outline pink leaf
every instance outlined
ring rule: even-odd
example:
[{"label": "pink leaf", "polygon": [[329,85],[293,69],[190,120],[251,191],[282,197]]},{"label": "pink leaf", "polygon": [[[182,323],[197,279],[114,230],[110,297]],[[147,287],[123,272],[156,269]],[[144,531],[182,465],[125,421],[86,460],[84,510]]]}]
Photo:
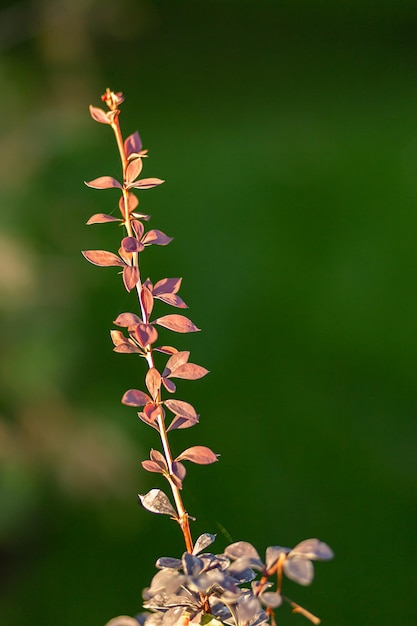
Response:
[{"label": "pink leaf", "polygon": [[147,471],[149,472],[158,473],[163,473],[163,471],[160,466],[156,463],[149,460],[146,460],[141,462],[142,467]]},{"label": "pink leaf", "polygon": [[92,188],[97,189],[118,188],[122,189],[122,185],[118,181],[112,177],[108,176],[103,176],[88,182],[85,182],[86,185]]},{"label": "pink leaf", "polygon": [[175,416],[167,430],[168,431],[174,430],[177,429],[184,429],[189,428],[193,426],[198,423],[198,419],[188,419],[181,416]]},{"label": "pink leaf", "polygon": [[125,354],[130,353],[141,353],[141,349],[128,341],[125,343],[121,344],[114,347],[114,352]]},{"label": "pink leaf", "polygon": [[173,393],[176,391],[176,386],[174,382],[164,377],[162,378],[162,382],[164,386],[168,392]]},{"label": "pink leaf", "polygon": [[175,369],[184,364],[187,363],[190,355],[189,351],[178,351],[168,359],[163,375],[166,376],[176,370]]},{"label": "pink leaf", "polygon": [[170,411],[177,415],[184,417],[198,420],[198,416],[193,406],[185,401],[176,400],[172,399],[167,399],[164,403]]},{"label": "pink leaf", "polygon": [[139,280],[139,269],[135,266],[125,266],[123,269],[123,280],[126,290],[130,292],[136,285]]},{"label": "pink leaf", "polygon": [[164,418],[165,414],[164,410],[161,405],[152,403],[149,403],[145,405],[144,409],[144,413],[151,422],[156,422],[159,417]]},{"label": "pink leaf", "polygon": [[143,323],[139,323],[135,328],[135,336],[139,343],[143,348],[154,343],[158,338],[158,334],[156,329],[152,325]]},{"label": "pink leaf", "polygon": [[203,446],[194,446],[185,450],[175,459],[176,461],[183,460],[188,460],[197,464],[210,464],[216,462],[218,455],[213,452],[210,448]]},{"label": "pink leaf", "polygon": [[161,375],[156,368],[150,368],[147,373],[145,379],[146,386],[154,401],[157,397],[160,389],[161,383]]},{"label": "pink leaf", "polygon": [[133,237],[127,236],[129,237],[124,237],[121,242],[121,245],[124,250],[129,253],[139,252],[143,251],[144,247],[144,245],[134,237]]},{"label": "pink leaf", "polygon": [[154,297],[165,303],[178,308],[189,308],[186,304],[178,295],[174,294],[161,294],[163,295],[158,295]]},{"label": "pink leaf", "polygon": [[140,221],[136,220],[131,220],[131,224],[132,228],[133,229],[138,240],[142,238],[144,231],[144,227],[142,223]]},{"label": "pink leaf", "polygon": [[186,469],[184,465],[180,462],[174,461],[172,464],[172,469],[175,476],[181,481],[183,481],[186,475]]},{"label": "pink leaf", "polygon": [[148,320],[153,310],[154,300],[152,294],[152,293],[146,286],[142,286],[142,289],[140,294],[140,298],[142,305],[147,317]]},{"label": "pink leaf", "polygon": [[115,346],[117,346],[127,342],[128,341],[122,331],[116,330],[111,330],[110,332],[112,341]]},{"label": "pink leaf", "polygon": [[124,143],[124,147],[127,158],[133,153],[137,153],[141,151],[142,147],[142,142],[139,135],[137,131],[127,137]]},{"label": "pink leaf", "polygon": [[182,333],[195,332],[200,330],[193,322],[186,317],[178,314],[170,314],[157,319],[155,323],[159,325],[175,332]]},{"label": "pink leaf", "polygon": [[154,296],[162,294],[176,294],[179,290],[182,282],[182,278],[164,278],[156,283],[153,290]]},{"label": "pink leaf", "polygon": [[190,380],[196,380],[201,378],[207,374],[208,370],[201,366],[191,363],[187,363],[181,366],[180,366],[173,371],[169,376],[170,377],[185,379]]},{"label": "pink leaf", "polygon": [[121,327],[125,327],[129,328],[133,327],[142,322],[142,321],[136,314],[132,313],[120,313],[113,323]]},{"label": "pink leaf", "polygon": [[154,187],[161,184],[165,182],[164,180],[157,178],[145,178],[147,179],[142,179],[138,181],[130,183],[127,187],[128,188],[135,188],[146,189]]},{"label": "pink leaf", "polygon": [[122,398],[121,402],[125,405],[130,406],[140,407],[145,405],[150,402],[151,402],[151,398],[147,394],[142,391],[134,389],[129,389],[131,390],[126,391]]},{"label": "pink leaf", "polygon": [[171,346],[161,346],[157,348],[155,347],[154,349],[162,353],[172,355],[178,352],[179,351],[175,348]]},{"label": "pink leaf", "polygon": [[156,430],[159,431],[159,427],[158,427],[157,423],[156,423],[148,418],[145,413],[141,412],[138,412],[138,417],[146,424],[150,426]]},{"label": "pink leaf", "polygon": [[150,454],[150,459],[155,462],[159,464],[162,468],[167,468],[167,464],[165,458],[162,453],[157,450],[153,449],[151,449]]},{"label": "pink leaf", "polygon": [[88,225],[101,223],[105,223],[117,221],[122,221],[118,218],[116,218],[110,215],[100,213],[94,215],[88,220],[86,224]]},{"label": "pink leaf", "polygon": [[110,121],[105,111],[99,108],[90,105],[89,109],[90,111],[91,117],[96,121],[105,124],[110,124]]},{"label": "pink leaf", "polygon": [[154,229],[147,232],[142,239],[142,242],[146,245],[152,245],[152,244],[165,246],[169,244],[174,238],[169,237],[161,231]]},{"label": "pink leaf", "polygon": [[101,250],[89,250],[85,251],[82,251],[83,256],[91,263],[98,266],[108,267],[109,266],[115,266],[124,267],[124,263],[120,257],[113,253],[107,251]]},{"label": "pink leaf", "polygon": [[126,172],[126,182],[129,183],[133,182],[138,177],[142,170],[143,164],[141,158],[135,158],[130,161],[127,167]]},{"label": "pink leaf", "polygon": [[[128,201],[128,212],[129,214],[133,212],[136,207],[137,207],[139,202],[137,198],[133,193],[129,193],[127,201]],[[125,217],[125,200],[123,195],[122,195],[119,200],[119,209],[124,219]]]}]

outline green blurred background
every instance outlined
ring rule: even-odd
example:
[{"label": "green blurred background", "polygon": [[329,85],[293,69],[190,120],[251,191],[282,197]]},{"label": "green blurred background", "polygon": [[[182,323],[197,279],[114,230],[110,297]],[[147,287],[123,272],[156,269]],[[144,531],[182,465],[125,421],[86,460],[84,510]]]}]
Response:
[{"label": "green blurred background", "polygon": [[[87,105],[97,105],[106,86],[125,92],[122,123],[125,135],[138,129],[150,154],[143,173],[167,179],[162,187],[141,193],[142,208],[153,215],[152,224],[176,238],[168,248],[153,247],[143,256],[144,272],[155,281],[165,276],[184,276],[182,295],[202,333],[180,338],[176,346],[192,350],[192,359],[212,370],[203,381],[179,384],[177,396],[194,403],[202,418],[199,427],[172,435],[173,449],[204,443],[223,455],[216,466],[190,468],[183,492],[196,532],[218,532],[217,551],[227,544],[221,526],[234,538],[251,540],[261,551],[270,544],[290,545],[316,535],[331,544],[338,558],[328,564],[317,564],[315,585],[304,589],[288,583],[286,593],[320,616],[328,626],[416,625],[417,345],[417,6],[413,0],[172,1],[152,0],[25,0],[3,3],[0,13],[1,163],[0,271],[1,387],[0,458],[0,625],[5,626],[101,626],[117,613],[134,614],[141,608],[141,590],[149,583],[157,556],[177,556],[184,550],[178,529],[169,519],[150,515],[138,506],[136,494],[162,483],[139,467],[157,438],[119,400],[126,388],[141,387],[143,371],[135,357],[113,354],[108,333],[117,314],[134,306],[113,269],[96,269],[82,260],[80,249],[117,247],[119,233],[113,225],[85,227],[90,214],[114,210],[118,194],[87,189],[82,182],[106,174],[118,176],[119,166],[111,130],[90,120]],[[308,623],[284,610],[279,625]]]}]

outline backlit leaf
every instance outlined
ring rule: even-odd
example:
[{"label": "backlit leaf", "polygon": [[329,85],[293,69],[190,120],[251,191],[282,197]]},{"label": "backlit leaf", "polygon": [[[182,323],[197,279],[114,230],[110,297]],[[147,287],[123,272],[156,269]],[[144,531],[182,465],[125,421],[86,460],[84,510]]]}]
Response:
[{"label": "backlit leaf", "polygon": [[130,183],[136,180],[136,179],[142,171],[143,163],[141,158],[135,158],[130,161],[126,169],[126,183]]},{"label": "backlit leaf", "polygon": [[127,158],[133,153],[137,153],[141,151],[142,147],[142,142],[138,132],[137,131],[132,134],[128,136],[124,142],[124,147]]},{"label": "backlit leaf", "polygon": [[157,295],[171,293],[176,294],[179,290],[182,282],[182,278],[164,278],[156,283],[153,289],[154,296]]},{"label": "backlit leaf", "polygon": [[[132,193],[128,193],[127,199],[128,207],[128,212],[129,214],[133,212],[138,205],[139,203],[138,198]],[[125,199],[123,195],[122,195],[119,200],[119,208],[122,215],[125,219]]]},{"label": "backlit leaf", "polygon": [[135,219],[131,220],[131,224],[133,231],[134,231],[137,238],[139,241],[142,237],[144,232],[144,227],[142,223],[138,220]]},{"label": "backlit leaf", "polygon": [[91,263],[98,266],[108,267],[109,266],[115,266],[124,267],[124,263],[120,257],[113,253],[107,251],[101,250],[89,250],[85,251],[82,251],[83,256]]},{"label": "backlit leaf", "polygon": [[113,351],[117,353],[127,354],[128,353],[139,353],[140,355],[141,351],[140,348],[132,344],[127,341],[126,343],[122,343],[114,347]]},{"label": "backlit leaf", "polygon": [[154,187],[161,184],[165,182],[164,180],[157,178],[145,178],[147,179],[142,179],[131,183],[126,187],[129,188],[135,188],[146,189]]},{"label": "backlit leaf", "polygon": [[249,559],[254,559],[260,561],[260,557],[257,551],[252,544],[246,541],[239,541],[233,543],[226,547],[224,552],[226,556],[232,559],[237,559],[243,557]]},{"label": "backlit leaf", "polygon": [[152,461],[148,460],[146,460],[141,462],[142,467],[147,471],[155,473],[163,473],[163,471],[160,466],[156,463]]},{"label": "backlit leaf", "polygon": [[293,558],[287,558],[283,566],[283,570],[287,577],[301,585],[307,586],[313,581],[314,575],[314,570],[312,562],[309,559],[295,557]]},{"label": "backlit leaf", "polygon": [[103,176],[88,182],[84,182],[87,186],[95,189],[122,188],[122,186],[117,180],[112,177],[108,176]]},{"label": "backlit leaf", "polygon": [[125,405],[139,407],[143,406],[152,401],[148,395],[142,391],[134,389],[129,389],[131,390],[126,391],[122,398],[121,402]]},{"label": "backlit leaf", "polygon": [[172,470],[174,474],[180,481],[184,480],[184,479],[186,475],[186,468],[181,462],[175,461],[172,463]]},{"label": "backlit leaf", "polygon": [[176,391],[176,387],[175,383],[171,380],[168,379],[164,377],[162,378],[162,382],[165,388],[168,392],[173,393]]},{"label": "backlit leaf", "polygon": [[160,295],[154,296],[161,301],[172,306],[174,306],[178,308],[189,308],[186,304],[178,295],[174,294],[162,294]]},{"label": "backlit leaf", "polygon": [[195,555],[196,555],[214,542],[216,538],[216,535],[207,533],[203,533],[205,534],[200,535],[196,541],[194,546],[193,553]]},{"label": "backlit leaf", "polygon": [[154,322],[159,325],[175,332],[182,333],[195,332],[200,330],[191,320],[184,316],[177,314],[171,314],[159,318]]},{"label": "backlit leaf", "polygon": [[146,286],[142,286],[141,292],[140,294],[140,298],[142,305],[147,317],[148,320],[152,312],[154,303],[154,299],[152,293]]},{"label": "backlit leaf", "polygon": [[126,265],[123,269],[123,280],[126,290],[130,292],[134,288],[138,282],[140,276],[138,267],[134,266],[130,266]]},{"label": "backlit leaf", "polygon": [[114,319],[114,324],[119,326],[128,328],[133,327],[142,322],[142,321],[135,313],[126,312],[118,315],[115,321]]},{"label": "backlit leaf", "polygon": [[138,417],[146,424],[150,426],[159,432],[159,428],[158,424],[154,421],[149,419],[145,413],[143,412],[138,412]]},{"label": "backlit leaf", "polygon": [[171,346],[161,346],[153,348],[159,352],[166,354],[172,355],[178,352],[179,351],[175,348]]},{"label": "backlit leaf", "polygon": [[106,223],[110,222],[121,221],[119,218],[116,218],[110,215],[100,213],[98,214],[94,214],[94,215],[90,217],[86,224],[89,225],[93,224]]},{"label": "backlit leaf", "polygon": [[332,559],[334,555],[333,552],[328,545],[316,538],[312,538],[303,541],[296,545],[290,552],[290,557],[297,556],[313,560],[327,560]]},{"label": "backlit leaf", "polygon": [[198,417],[196,418],[186,418],[177,415],[172,421],[168,428],[167,427],[167,431],[171,431],[177,429],[184,429],[189,428],[193,426],[198,423]]},{"label": "backlit leaf", "polygon": [[199,379],[203,377],[208,373],[207,369],[201,366],[191,363],[187,363],[175,369],[169,377],[191,380],[195,380]]},{"label": "backlit leaf", "polygon": [[175,460],[187,460],[195,463],[204,465],[213,463],[218,460],[218,455],[214,453],[211,449],[205,446],[194,446],[183,451]]},{"label": "backlit leaf", "polygon": [[166,367],[163,375],[166,376],[171,373],[175,371],[178,367],[184,364],[188,361],[190,355],[190,351],[177,351],[174,355],[169,358],[166,364]]},{"label": "backlit leaf", "polygon": [[150,245],[152,244],[164,246],[169,244],[174,238],[169,237],[161,231],[156,229],[152,229],[143,236],[142,241],[145,245]]},{"label": "backlit leaf", "polygon": [[139,323],[135,328],[135,336],[141,346],[144,348],[148,345],[153,344],[158,339],[158,335],[157,331],[153,326],[149,324]]},{"label": "backlit leaf", "polygon": [[276,592],[271,592],[267,591],[267,592],[262,593],[260,597],[261,601],[266,605],[272,608],[276,608],[280,606],[282,603],[282,598],[280,594]]},{"label": "backlit leaf", "polygon": [[122,344],[127,342],[127,338],[125,336],[122,331],[116,330],[111,330],[110,332],[112,341],[115,346]]},{"label": "backlit leaf", "polygon": [[157,397],[160,389],[161,383],[161,375],[157,369],[153,367],[149,369],[146,375],[145,380],[146,386],[154,401]]},{"label": "backlit leaf", "polygon": [[149,403],[145,405],[143,412],[149,420],[151,422],[156,422],[160,418],[164,419],[165,415],[164,410],[160,404],[153,403]]},{"label": "backlit leaf", "polygon": [[134,237],[129,236],[122,238],[121,245],[124,250],[125,251],[129,253],[140,252],[144,249],[144,245]]},{"label": "backlit leaf", "polygon": [[97,107],[90,105],[89,108],[91,117],[96,121],[100,123],[106,124],[110,124],[110,121],[105,111]]},{"label": "backlit leaf", "polygon": [[171,412],[177,415],[190,419],[194,419],[198,420],[198,415],[195,410],[193,406],[187,402],[173,399],[167,399],[164,403]]},{"label": "backlit leaf", "polygon": [[171,517],[176,518],[177,517],[176,513],[169,500],[165,493],[158,489],[151,489],[147,494],[143,495],[139,494],[138,496],[140,500],[143,507],[153,513],[170,515]]}]

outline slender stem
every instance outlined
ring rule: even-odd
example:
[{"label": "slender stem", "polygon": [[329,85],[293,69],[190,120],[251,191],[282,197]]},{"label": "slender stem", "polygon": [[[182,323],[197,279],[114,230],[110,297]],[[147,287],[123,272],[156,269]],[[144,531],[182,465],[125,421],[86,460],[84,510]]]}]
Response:
[{"label": "slender stem", "polygon": [[[173,458],[169,444],[167,432],[162,414],[157,419],[159,432],[169,473],[166,477],[169,483],[178,513],[178,522],[182,531],[187,551],[191,553],[193,549],[193,542],[189,522],[189,516],[184,506],[180,491],[173,479]],[[115,135],[121,161],[123,173],[123,195],[124,223],[128,236],[132,237],[134,235],[130,219],[128,204],[128,197],[129,193],[126,187],[126,172],[128,164],[122,135],[119,122],[118,115],[116,115],[111,125]],[[148,323],[147,314],[143,305],[141,297],[142,285],[140,278],[139,256],[137,252],[132,255],[132,265],[138,268],[139,274],[139,279],[136,285],[136,289],[142,316],[143,322]],[[155,366],[152,347],[150,345],[146,347],[146,358],[149,369],[154,368]],[[157,403],[161,404],[161,395],[159,390],[157,399]]]}]

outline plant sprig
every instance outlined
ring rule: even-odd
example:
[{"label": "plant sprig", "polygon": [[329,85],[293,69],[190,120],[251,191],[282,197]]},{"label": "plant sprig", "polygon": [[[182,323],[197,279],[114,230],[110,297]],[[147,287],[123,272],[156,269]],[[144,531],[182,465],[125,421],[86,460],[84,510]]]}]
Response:
[{"label": "plant sprig", "polygon": [[[118,222],[125,230],[117,253],[103,250],[83,250],[84,257],[93,265],[119,267],[125,289],[137,295],[136,312],[121,312],[113,322],[119,328],[110,330],[115,353],[136,354],[146,360],[147,368],[144,383],[146,390],[128,389],[121,400],[124,405],[135,407],[142,422],[158,432],[161,450],[153,449],[141,466],[148,472],[161,474],[168,482],[174,504],[161,489],[153,489],[138,498],[144,508],[153,513],[168,515],[180,525],[186,549],[181,558],[161,557],[155,562],[159,571],[154,577],[149,588],[144,590],[144,608],[149,610],[133,618],[121,616],[110,621],[107,626],[131,626],[135,623],[150,626],[186,626],[190,623],[206,625],[255,626],[266,623],[276,626],[275,611],[283,602],[288,603],[294,612],[302,614],[315,625],[321,621],[313,614],[282,594],[283,575],[302,585],[309,585],[314,578],[313,560],[330,560],[334,555],[327,545],[315,538],[303,541],[293,548],[269,546],[263,561],[252,544],[242,540],[228,545],[221,555],[205,551],[215,541],[215,535],[204,533],[194,543],[190,527],[190,517],[185,507],[181,491],[186,474],[185,461],[205,465],[217,462],[219,456],[206,446],[196,445],[186,449],[174,458],[169,440],[171,430],[190,428],[199,422],[199,415],[190,403],[173,397],[176,391],[175,379],[198,380],[208,373],[207,369],[189,361],[190,352],[159,343],[159,327],[178,333],[196,332],[200,330],[187,316],[175,312],[152,319],[155,299],[179,309],[189,308],[178,294],[182,278],[163,278],[154,283],[148,278],[142,279],[140,261],[141,255],[149,245],[166,246],[173,240],[160,230],[145,228],[150,216],[139,211],[138,192],[163,184],[160,178],[140,178],[144,159],[148,156],[137,131],[123,139],[119,121],[120,107],[124,100],[122,93],[107,89],[102,99],[109,110],[89,106],[93,120],[112,127],[120,156],[122,175],[121,182],[110,176],[102,176],[85,184],[94,189],[118,189],[121,193],[118,205],[121,217],[100,213],[92,216],[86,224]],[[164,367],[157,367],[156,352],[165,355]]]}]

